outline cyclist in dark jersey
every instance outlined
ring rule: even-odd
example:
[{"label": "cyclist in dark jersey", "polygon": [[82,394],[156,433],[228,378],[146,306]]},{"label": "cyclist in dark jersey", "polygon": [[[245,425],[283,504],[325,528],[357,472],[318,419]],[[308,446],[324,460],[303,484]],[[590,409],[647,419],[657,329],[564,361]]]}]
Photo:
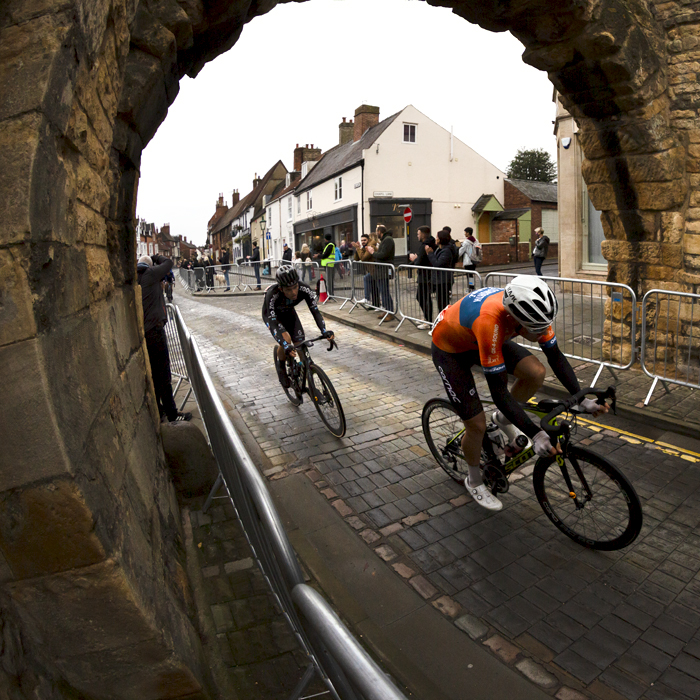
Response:
[{"label": "cyclist in dark jersey", "polygon": [[285,367],[286,353],[295,356],[293,345],[304,340],[304,330],[294,307],[305,301],[324,338],[332,339],[335,335],[326,329],[324,320],[318,308],[316,294],[308,285],[301,283],[296,269],[290,265],[284,265],[279,268],[276,274],[276,283],[265,292],[262,314],[262,318],[278,345],[276,368],[280,380],[285,387],[289,387],[290,383]]},{"label": "cyclist in dark jersey", "polygon": [[[514,278],[505,288],[484,288],[471,293],[440,313],[432,333],[432,357],[452,404],[465,425],[462,447],[470,471],[464,485],[478,504],[490,510],[500,510],[503,504],[485,488],[479,466],[482,442],[486,429],[486,420],[470,368],[474,365],[481,365],[497,410],[491,418],[505,432],[514,453],[518,428],[530,438],[537,456],[554,455],[562,449],[552,446],[548,434],[531,420],[519,403],[528,400],[542,385],[546,372],[543,364],[525,348],[510,340],[517,335],[538,342],[550,366],[563,386],[572,394],[580,390],[579,383],[568,361],[559,348],[551,325],[558,311],[557,300],[545,282],[534,276],[522,275]],[[584,411],[595,415],[609,411],[591,399],[584,399],[580,404]],[[508,387],[508,373],[517,379],[509,392]]]}]

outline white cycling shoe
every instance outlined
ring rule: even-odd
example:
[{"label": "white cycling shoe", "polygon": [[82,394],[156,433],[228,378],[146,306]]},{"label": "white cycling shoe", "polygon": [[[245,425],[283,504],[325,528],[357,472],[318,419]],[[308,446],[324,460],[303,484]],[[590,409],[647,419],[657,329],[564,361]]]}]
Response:
[{"label": "white cycling shoe", "polygon": [[468,475],[463,482],[468,492],[479,506],[491,511],[498,511],[502,510],[503,506],[502,502],[491,493],[483,483],[476,487],[470,487]]}]

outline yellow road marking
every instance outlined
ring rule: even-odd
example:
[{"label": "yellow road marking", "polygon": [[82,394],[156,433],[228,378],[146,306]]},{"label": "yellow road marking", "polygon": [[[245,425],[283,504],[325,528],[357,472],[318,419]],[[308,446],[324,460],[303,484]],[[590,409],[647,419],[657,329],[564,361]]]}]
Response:
[{"label": "yellow road marking", "polygon": [[[587,429],[597,432],[604,430],[609,430],[618,433],[624,439],[632,444],[641,444],[642,442],[655,445],[665,453],[674,456],[680,456],[681,458],[694,463],[700,461],[700,453],[695,452],[667,443],[650,439],[640,435],[616,428],[611,427],[577,415],[577,421],[586,424]],[[536,405],[536,401],[531,399],[527,402],[532,405]]]}]

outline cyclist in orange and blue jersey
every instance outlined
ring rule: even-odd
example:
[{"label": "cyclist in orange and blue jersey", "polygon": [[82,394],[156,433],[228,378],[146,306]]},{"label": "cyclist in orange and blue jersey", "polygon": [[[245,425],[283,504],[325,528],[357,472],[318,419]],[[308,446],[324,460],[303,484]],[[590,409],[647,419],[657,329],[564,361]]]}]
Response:
[{"label": "cyclist in orange and blue jersey", "polygon": [[[542,363],[525,348],[511,340],[518,335],[539,343],[556,377],[572,395],[580,390],[579,383],[568,361],[559,348],[552,326],[558,310],[556,298],[546,283],[535,276],[521,275],[514,278],[505,288],[484,288],[471,293],[441,312],[432,331],[432,357],[452,404],[465,425],[462,447],[469,468],[465,486],[476,502],[489,510],[500,510],[503,504],[484,486],[480,466],[481,446],[486,430],[486,420],[471,371],[473,365],[481,365],[497,410],[491,417],[507,436],[512,452],[516,452],[515,441],[521,430],[530,439],[538,456],[554,455],[562,449],[551,444],[548,434],[531,420],[520,404],[533,396],[542,385],[547,371]],[[585,398],[580,405],[588,413],[597,415],[609,409]],[[516,378],[509,392],[508,374]]]}]

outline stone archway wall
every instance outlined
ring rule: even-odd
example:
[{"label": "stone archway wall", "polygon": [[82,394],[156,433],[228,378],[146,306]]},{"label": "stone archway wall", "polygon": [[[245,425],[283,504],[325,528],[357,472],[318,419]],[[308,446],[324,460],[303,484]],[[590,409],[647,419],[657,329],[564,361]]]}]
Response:
[{"label": "stone archway wall", "polygon": [[[157,698],[203,695],[203,668],[183,564],[178,511],[163,460],[135,283],[134,216],[141,152],[167,114],[183,75],[195,76],[205,63],[234,45],[246,21],[275,7],[275,0],[5,0],[0,7],[0,237],[0,371],[5,394],[0,432],[0,551],[1,608],[4,618],[30,644],[25,653],[58,688],[64,682],[91,696]],[[526,45],[525,61],[547,72],[580,125],[589,192],[596,207],[603,211],[610,276],[641,291],[662,281],[665,286],[694,291],[700,280],[700,133],[697,119],[698,17],[680,1],[561,0],[553,13],[550,0],[430,0],[487,29],[512,32]],[[18,685],[29,661],[7,672]]]}]

